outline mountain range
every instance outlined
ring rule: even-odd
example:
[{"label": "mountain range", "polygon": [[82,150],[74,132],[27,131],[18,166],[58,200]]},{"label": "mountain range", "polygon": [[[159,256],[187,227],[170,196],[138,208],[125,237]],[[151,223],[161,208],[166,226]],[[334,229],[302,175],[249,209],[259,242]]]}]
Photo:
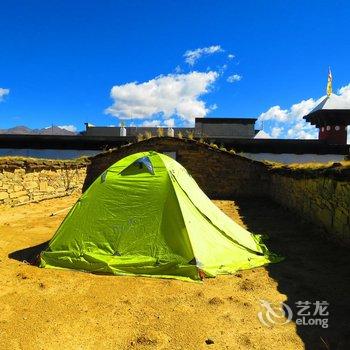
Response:
[{"label": "mountain range", "polygon": [[7,129],[0,129],[0,134],[25,134],[36,135],[34,134],[41,135],[76,135],[77,133],[67,130],[58,126],[54,126],[40,129],[32,129],[26,126],[15,126],[15,127]]}]

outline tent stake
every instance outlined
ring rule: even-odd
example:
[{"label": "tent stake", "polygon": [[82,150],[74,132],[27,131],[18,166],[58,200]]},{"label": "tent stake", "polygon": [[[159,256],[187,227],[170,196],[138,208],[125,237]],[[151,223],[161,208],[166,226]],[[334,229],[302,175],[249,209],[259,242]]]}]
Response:
[{"label": "tent stake", "polygon": [[69,206],[69,207],[62,209],[56,212],[51,213],[50,217],[54,216],[62,212],[72,208],[72,206]]}]

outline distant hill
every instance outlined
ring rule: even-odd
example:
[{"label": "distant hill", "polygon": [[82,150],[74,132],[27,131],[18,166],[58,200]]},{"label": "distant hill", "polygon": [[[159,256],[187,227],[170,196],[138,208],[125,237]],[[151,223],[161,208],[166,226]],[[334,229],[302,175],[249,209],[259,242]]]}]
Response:
[{"label": "distant hill", "polygon": [[29,134],[33,135],[37,134],[38,135],[76,135],[76,133],[59,127],[58,126],[54,126],[46,128],[38,129],[31,129],[26,126],[15,126],[15,127],[7,129],[0,129],[0,134]]}]

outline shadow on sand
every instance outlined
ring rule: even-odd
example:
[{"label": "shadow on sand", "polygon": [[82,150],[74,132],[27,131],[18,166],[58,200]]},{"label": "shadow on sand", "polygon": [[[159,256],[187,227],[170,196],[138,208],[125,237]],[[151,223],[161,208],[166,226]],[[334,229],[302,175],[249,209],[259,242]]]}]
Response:
[{"label": "shadow on sand", "polygon": [[27,248],[22,249],[11,253],[8,256],[9,258],[17,260],[22,262],[25,261],[33,265],[37,265],[38,259],[39,254],[48,247],[49,241],[44,242],[38,245]]},{"label": "shadow on sand", "polygon": [[[278,284],[278,290],[287,296],[286,304],[292,308],[294,323],[299,309],[295,303],[299,301],[309,301],[313,303],[317,301],[327,301],[330,305],[326,311],[329,311],[328,328],[324,328],[320,326],[296,325],[297,332],[303,342],[307,350],[324,349],[341,350],[350,349],[350,304],[349,300],[350,284],[350,256],[347,249],[327,240],[317,228],[310,224],[303,223],[294,215],[273,202],[266,199],[241,199],[235,201],[239,208],[239,213],[250,232],[261,234],[267,234],[270,238],[266,243],[270,250],[285,257],[283,262],[267,266],[268,273]],[[314,311],[316,306],[312,305],[309,311]],[[318,316],[310,316],[305,319],[317,317]]]}]

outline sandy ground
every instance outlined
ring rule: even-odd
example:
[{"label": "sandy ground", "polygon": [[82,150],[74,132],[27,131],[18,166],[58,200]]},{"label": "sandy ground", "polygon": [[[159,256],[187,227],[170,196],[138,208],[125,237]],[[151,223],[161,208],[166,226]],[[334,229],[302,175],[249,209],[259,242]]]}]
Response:
[{"label": "sandy ground", "polygon": [[[348,316],[349,276],[349,260],[347,251],[321,239],[312,227],[297,222],[293,216],[272,203],[261,200],[251,201],[215,201],[219,207],[236,220],[256,233],[265,233],[271,236],[270,245],[275,251],[283,254],[287,258],[284,262],[231,275],[206,280],[202,283],[196,283],[137,277],[102,276],[73,271],[42,269],[25,263],[26,251],[19,251],[40,244],[50,239],[67,212],[50,217],[51,213],[65,208],[74,203],[77,198],[73,196],[14,208],[1,209],[0,220],[0,349],[197,349],[350,349]],[[260,323],[257,314],[261,310],[260,299],[276,303],[285,301],[291,305],[298,300],[326,300],[331,303],[329,328],[298,326],[293,322],[266,327]]]}]

